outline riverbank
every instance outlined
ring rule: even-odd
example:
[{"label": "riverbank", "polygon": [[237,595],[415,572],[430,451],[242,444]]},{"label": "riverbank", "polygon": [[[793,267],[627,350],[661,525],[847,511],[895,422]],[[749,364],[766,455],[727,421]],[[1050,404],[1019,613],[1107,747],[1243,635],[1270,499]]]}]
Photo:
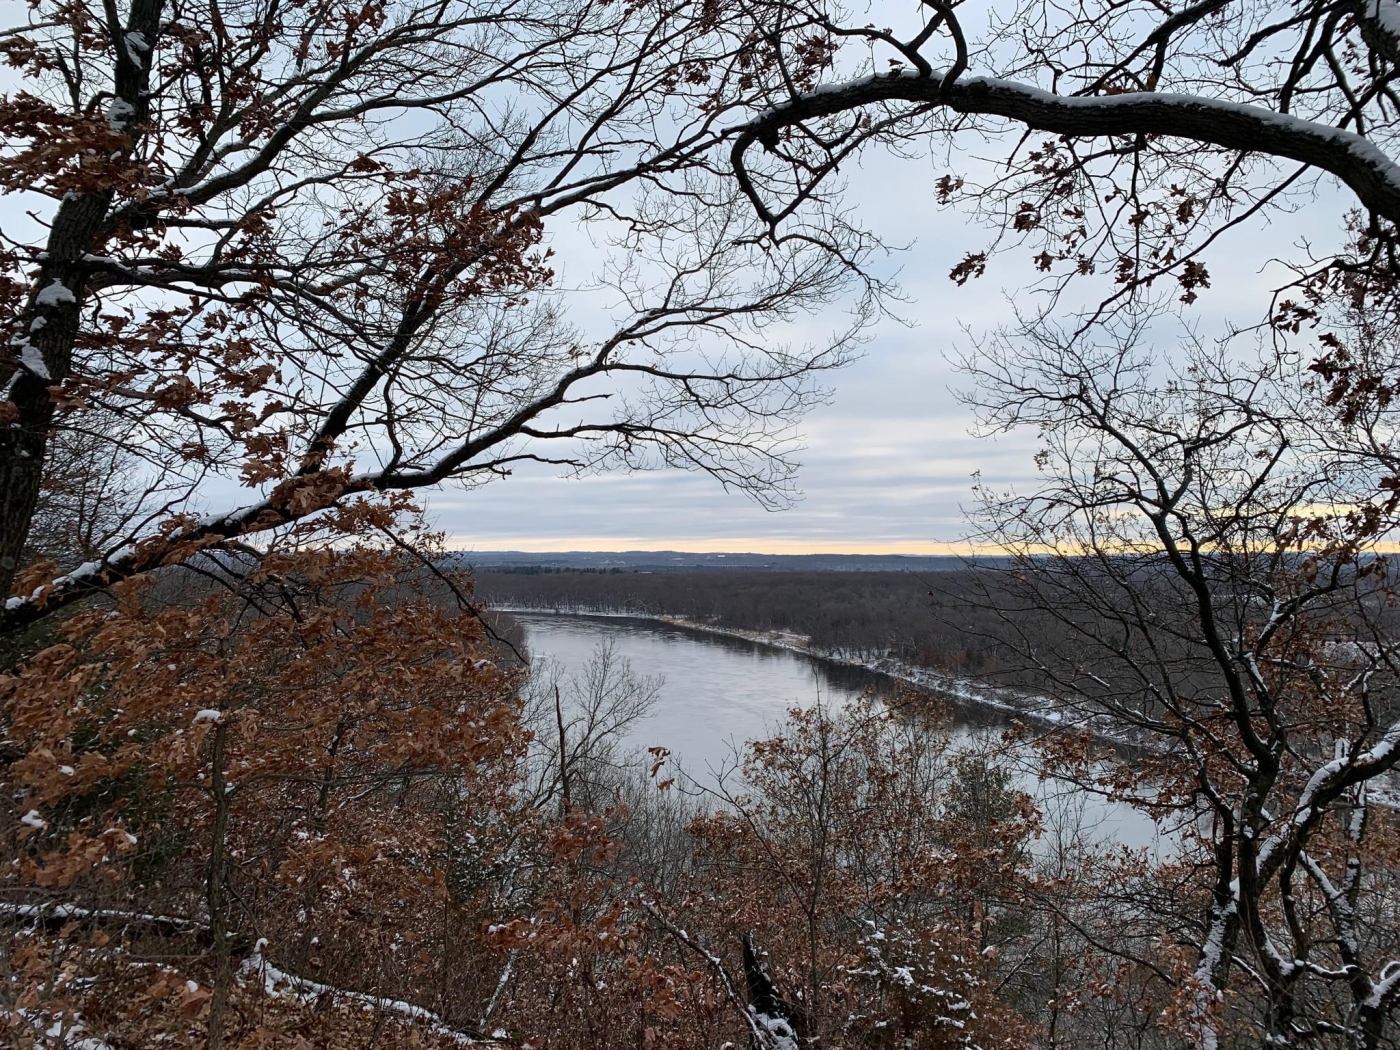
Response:
[{"label": "riverbank", "polygon": [[[970,678],[909,664],[898,659],[832,651],[812,646],[806,636],[790,631],[755,631],[702,622],[679,616],[576,606],[499,606],[493,607],[493,611],[511,614],[650,622],[693,633],[730,638],[773,649],[786,651],[835,666],[866,671],[948,700],[965,709],[981,709],[1047,729],[1086,732],[1101,743],[1124,754],[1152,750],[1151,742],[1131,738],[1080,712],[1069,711],[1051,696],[996,686]],[[1387,809],[1400,809],[1400,777],[1392,775],[1372,784],[1371,801]]]},{"label": "riverbank", "polygon": [[495,606],[493,611],[509,614],[556,615],[655,622],[683,630],[743,640],[759,645],[788,651],[838,666],[867,671],[962,705],[993,711],[1048,728],[1086,730],[1096,737],[1114,746],[1137,746],[1132,742],[1092,724],[1086,716],[1066,711],[1053,697],[989,684],[977,680],[911,664],[889,656],[873,657],[813,647],[807,637],[790,631],[755,631],[696,621],[685,617],[625,610],[564,607]]}]

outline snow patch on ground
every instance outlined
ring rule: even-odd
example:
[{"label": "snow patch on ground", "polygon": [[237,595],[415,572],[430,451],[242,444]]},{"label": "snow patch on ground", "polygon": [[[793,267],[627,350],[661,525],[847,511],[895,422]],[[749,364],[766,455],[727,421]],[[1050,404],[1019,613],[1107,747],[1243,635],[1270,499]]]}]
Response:
[{"label": "snow patch on ground", "polygon": [[35,1046],[67,1050],[113,1050],[111,1044],[101,1038],[85,1035],[86,1029],[80,1016],[51,1014],[23,1008],[16,1011],[16,1016],[30,1026],[37,1038]]}]

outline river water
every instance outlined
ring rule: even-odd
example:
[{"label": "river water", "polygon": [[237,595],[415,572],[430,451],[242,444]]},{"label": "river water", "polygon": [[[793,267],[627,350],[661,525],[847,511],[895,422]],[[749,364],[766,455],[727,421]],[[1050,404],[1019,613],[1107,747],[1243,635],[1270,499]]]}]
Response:
[{"label": "river water", "polygon": [[[841,706],[869,689],[882,696],[894,693],[898,684],[885,676],[737,638],[686,629],[651,620],[541,613],[510,613],[523,626],[532,662],[547,657],[569,674],[581,671],[601,644],[612,643],[617,655],[629,661],[634,673],[663,679],[651,715],[632,727],[624,744],[640,759],[651,746],[668,747],[688,774],[700,779],[734,763],[736,752],[746,741],[765,738],[792,707]],[[1017,770],[1018,786],[1036,796],[1043,810],[1076,822],[1092,837],[1135,847],[1159,847],[1153,823],[1129,807],[1089,795],[1067,796],[1057,785],[1041,783],[1028,766]],[[970,741],[979,734],[996,734],[1005,724],[1006,714],[994,710],[955,705],[951,711],[954,741]]]}]

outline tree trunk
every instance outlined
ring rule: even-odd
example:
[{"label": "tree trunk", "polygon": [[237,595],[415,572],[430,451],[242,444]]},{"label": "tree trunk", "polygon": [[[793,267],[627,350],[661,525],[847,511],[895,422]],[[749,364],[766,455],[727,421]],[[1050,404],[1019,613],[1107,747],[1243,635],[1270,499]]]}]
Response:
[{"label": "tree trunk", "polygon": [[798,1041],[793,1008],[780,993],[753,945],[751,935],[747,931],[741,935],[743,965],[749,996],[749,1005],[765,1042],[756,1050],[797,1048]]},{"label": "tree trunk", "polygon": [[[54,407],[48,389],[71,376],[86,274],[84,258],[97,247],[115,197],[115,187],[65,197],[56,214],[30,300],[11,333],[10,344],[22,363],[4,381],[6,399],[13,403],[12,416],[0,426],[0,595],[10,594],[23,554],[39,495]],[[117,55],[113,79],[115,91],[108,123],[126,132],[128,156],[134,151],[149,115],[148,96],[149,71],[155,47],[129,47],[131,39],[156,43],[164,0],[133,0],[127,27],[113,24],[108,27]]]},{"label": "tree trunk", "polygon": [[215,807],[215,815],[210,856],[206,877],[206,900],[215,961],[215,976],[209,1013],[207,1050],[220,1050],[222,1044],[224,1015],[232,974],[230,941],[224,896],[225,876],[224,851],[229,817],[230,803],[223,773],[227,723],[221,720],[215,732],[211,774],[211,786]]}]

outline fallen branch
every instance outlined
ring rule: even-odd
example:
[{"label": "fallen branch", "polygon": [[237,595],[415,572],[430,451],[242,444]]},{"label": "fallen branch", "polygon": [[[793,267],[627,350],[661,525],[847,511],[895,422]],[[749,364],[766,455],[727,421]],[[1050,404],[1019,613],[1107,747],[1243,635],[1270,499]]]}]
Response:
[{"label": "fallen branch", "polygon": [[784,1039],[783,1035],[772,1030],[765,1017],[758,1015],[740,995],[718,956],[706,949],[668,919],[650,901],[642,901],[643,907],[656,923],[686,948],[702,957],[718,977],[728,999],[746,1022],[755,1046],[761,1050],[788,1050],[795,1045],[790,1038]]},{"label": "fallen branch", "polygon": [[435,1034],[446,1037],[463,1046],[508,1046],[500,1041],[461,1031],[448,1025],[440,1015],[411,1003],[360,992],[350,991],[297,976],[281,969],[267,959],[263,953],[266,941],[259,938],[250,955],[240,964],[239,973],[245,976],[257,976],[262,982],[265,993],[274,998],[291,998],[303,1003],[312,1004],[324,997],[362,1003],[373,1009],[424,1025]]},{"label": "fallen branch", "polygon": [[[32,928],[55,933],[74,922],[96,925],[118,925],[138,932],[168,937],[191,935],[204,945],[212,942],[208,924],[198,919],[107,908],[86,908],[70,903],[42,902],[38,903],[0,903],[0,921],[8,920],[12,923],[27,923]],[[253,938],[248,934],[231,935],[230,942],[234,951],[247,951],[253,946]]]}]

